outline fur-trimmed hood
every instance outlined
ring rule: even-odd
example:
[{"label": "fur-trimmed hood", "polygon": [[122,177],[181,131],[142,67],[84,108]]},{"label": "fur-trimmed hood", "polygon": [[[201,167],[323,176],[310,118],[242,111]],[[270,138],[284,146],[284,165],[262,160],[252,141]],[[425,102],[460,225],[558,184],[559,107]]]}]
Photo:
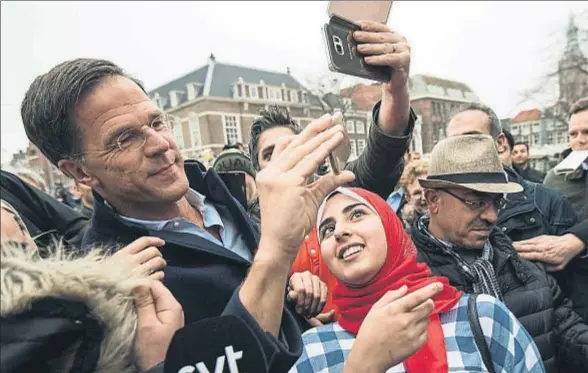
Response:
[{"label": "fur-trimmed hood", "polygon": [[[85,305],[102,330],[103,336],[100,348],[100,356],[94,373],[136,373],[137,369],[133,362],[133,346],[135,335],[137,317],[129,281],[132,277],[131,268],[104,255],[97,249],[82,257],[73,257],[60,248],[56,249],[52,255],[43,259],[38,256],[36,251],[24,249],[16,245],[3,242],[1,247],[0,270],[1,291],[0,296],[0,313],[4,321],[14,319],[27,314],[34,303],[49,298],[76,302]],[[76,349],[70,349],[51,359],[50,365],[53,372],[69,372],[76,353]],[[3,346],[6,341],[3,335]]]}]

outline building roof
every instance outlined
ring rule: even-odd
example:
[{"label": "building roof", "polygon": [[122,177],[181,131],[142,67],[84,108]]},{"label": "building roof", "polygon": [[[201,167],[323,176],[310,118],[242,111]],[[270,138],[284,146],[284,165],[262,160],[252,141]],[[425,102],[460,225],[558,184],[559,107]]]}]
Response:
[{"label": "building roof", "polygon": [[[424,98],[435,98],[453,101],[470,102],[480,102],[478,97],[469,86],[464,83],[440,78],[428,75],[415,75],[409,79],[410,99],[413,100]],[[371,110],[376,102],[382,98],[381,86],[378,82],[370,85],[362,84],[358,84],[348,88],[341,90],[341,95],[345,97],[351,97],[360,110]]]},{"label": "building roof", "polygon": [[540,119],[542,115],[542,111],[538,109],[530,109],[532,110],[527,110],[519,112],[512,120],[511,123],[513,124],[518,123],[522,123],[532,121],[536,121]]},{"label": "building roof", "polygon": [[409,86],[411,99],[428,98],[435,98],[444,99],[452,101],[473,102],[480,102],[480,100],[471,88],[466,83],[441,78],[429,75],[418,74],[411,77],[409,81]]},{"label": "building roof", "polygon": [[[148,95],[152,98],[157,94],[161,97],[164,108],[170,108],[170,103],[169,94],[173,91],[178,92],[178,106],[187,101],[187,84],[196,84],[197,96],[228,98],[233,98],[233,86],[241,77],[245,83],[259,84],[262,80],[265,85],[278,87],[283,85],[287,88],[308,91],[305,87],[296,80],[293,76],[286,72],[274,72],[251,67],[247,67],[217,62],[212,55],[207,64],[189,73],[148,92]],[[320,99],[310,96],[309,98],[312,105],[320,105]]]}]

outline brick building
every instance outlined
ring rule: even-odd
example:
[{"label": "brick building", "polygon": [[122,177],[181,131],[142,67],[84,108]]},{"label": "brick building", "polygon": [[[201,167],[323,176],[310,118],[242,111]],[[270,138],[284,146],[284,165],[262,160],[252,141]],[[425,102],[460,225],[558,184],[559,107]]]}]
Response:
[{"label": "brick building", "polygon": [[60,182],[61,183],[68,185],[73,182],[66,176],[46,158],[38,148],[33,144],[29,142],[29,144],[26,150],[26,165],[33,171],[39,174],[46,182],[47,186],[51,187]]},{"label": "brick building", "polygon": [[[413,142],[410,149],[424,153],[429,153],[438,141],[446,137],[446,125],[451,117],[463,104],[480,101],[478,97],[469,86],[463,83],[426,75],[414,75],[409,82],[411,106],[419,117],[415,130]],[[380,84],[365,85],[361,84],[342,90],[341,95],[349,97],[363,110],[371,109],[376,102],[381,99],[381,88]]]},{"label": "brick building", "polygon": [[350,140],[351,150],[350,160],[355,159],[365,148],[367,144],[367,136],[371,123],[371,119],[372,107],[367,108],[361,107],[355,102],[352,99],[331,93],[327,93],[322,98],[325,112],[333,113],[336,109],[343,113],[346,127]]},{"label": "brick building", "polygon": [[217,154],[225,144],[239,142],[248,143],[251,124],[261,110],[274,104],[288,108],[293,118],[303,126],[324,114],[326,106],[319,98],[313,95],[288,72],[275,72],[217,62],[212,54],[207,64],[185,75],[149,92],[149,97],[161,108],[176,117],[182,125],[174,129],[174,134],[185,158],[199,158],[203,153],[211,151]]}]

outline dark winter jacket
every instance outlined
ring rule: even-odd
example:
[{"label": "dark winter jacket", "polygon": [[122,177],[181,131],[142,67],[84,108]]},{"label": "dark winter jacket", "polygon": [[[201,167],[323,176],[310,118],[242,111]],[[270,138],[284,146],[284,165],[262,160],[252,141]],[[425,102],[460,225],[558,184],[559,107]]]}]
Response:
[{"label": "dark winter jacket", "polygon": [[[491,235],[491,241],[494,248],[493,265],[504,301],[507,306],[519,320],[533,338],[542,356],[547,373],[588,372],[588,327],[572,309],[571,303],[564,295],[554,278],[547,273],[541,264],[522,260],[514,249],[510,240],[498,229],[494,229]],[[427,264],[436,275],[448,277],[450,284],[467,293],[472,293],[472,287],[458,270],[456,261],[437,247],[435,242],[413,225],[412,238],[418,250],[418,260]]]},{"label": "dark winter jacket", "polygon": [[507,202],[504,208],[499,211],[497,226],[513,241],[521,241],[543,235],[551,235],[560,236],[568,229],[577,223],[577,218],[570,203],[566,197],[558,192],[539,184],[526,181],[511,168],[505,167],[509,181],[518,183],[524,187],[522,192],[507,195]]},{"label": "dark winter jacket", "polygon": [[75,248],[81,247],[82,239],[89,222],[88,218],[49,195],[23,181],[15,175],[6,171],[1,170],[1,198],[6,201],[17,210],[34,240],[40,248],[54,244],[55,240],[64,240],[66,244]]}]

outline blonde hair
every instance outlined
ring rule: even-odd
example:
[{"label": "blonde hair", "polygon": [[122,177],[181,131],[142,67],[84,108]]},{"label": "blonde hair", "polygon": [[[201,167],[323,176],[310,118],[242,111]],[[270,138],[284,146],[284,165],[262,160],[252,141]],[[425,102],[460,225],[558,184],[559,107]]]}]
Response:
[{"label": "blonde hair", "polygon": [[418,160],[412,161],[405,166],[403,173],[400,179],[399,184],[406,190],[407,187],[413,183],[416,179],[428,176],[429,163],[427,159],[422,159]]}]

